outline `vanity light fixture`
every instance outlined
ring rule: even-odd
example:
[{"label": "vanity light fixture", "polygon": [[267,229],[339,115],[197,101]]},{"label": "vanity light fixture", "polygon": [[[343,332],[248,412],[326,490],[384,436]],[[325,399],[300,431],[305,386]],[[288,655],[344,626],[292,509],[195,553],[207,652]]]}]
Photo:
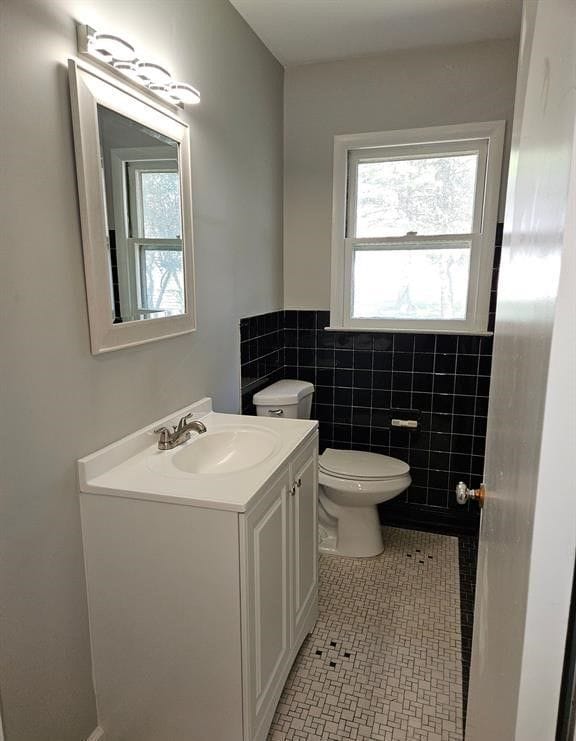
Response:
[{"label": "vanity light fixture", "polygon": [[78,24],[77,30],[78,38],[78,51],[81,56],[87,56],[94,61],[119,75],[172,105],[181,107],[185,104],[193,105],[200,102],[200,94],[197,89],[186,83],[173,81],[170,72],[165,68],[154,62],[139,58],[134,47],[128,42],[116,34],[102,33],[84,24]]}]

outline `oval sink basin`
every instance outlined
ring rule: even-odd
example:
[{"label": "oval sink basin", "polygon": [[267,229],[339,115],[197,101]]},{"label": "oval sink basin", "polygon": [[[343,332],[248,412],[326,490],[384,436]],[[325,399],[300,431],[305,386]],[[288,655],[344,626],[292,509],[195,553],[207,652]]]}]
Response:
[{"label": "oval sink basin", "polygon": [[183,446],[167,453],[155,454],[150,462],[155,471],[171,475],[186,474],[204,475],[225,474],[241,471],[258,465],[275,453],[279,446],[279,437],[270,430],[236,426],[232,428],[221,428],[198,435]]}]

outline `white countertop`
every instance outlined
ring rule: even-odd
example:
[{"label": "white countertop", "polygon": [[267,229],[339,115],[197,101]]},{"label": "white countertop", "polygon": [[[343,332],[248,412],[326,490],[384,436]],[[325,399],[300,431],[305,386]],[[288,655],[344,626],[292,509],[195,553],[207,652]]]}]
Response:
[{"label": "white countertop", "polygon": [[[166,502],[184,505],[243,512],[272,475],[304,440],[313,435],[319,424],[315,421],[271,418],[217,413],[211,410],[211,399],[203,399],[116,442],[78,461],[80,489],[81,493],[116,496]],[[192,412],[195,419],[202,421],[209,432],[228,429],[232,425],[274,432],[277,443],[272,453],[263,461],[254,466],[230,473],[195,474],[175,471],[170,474],[160,472],[168,457],[194,443],[198,433],[192,433],[192,439],[172,451],[159,451],[157,447],[158,435],[152,432],[157,426],[174,424],[187,412]]]}]

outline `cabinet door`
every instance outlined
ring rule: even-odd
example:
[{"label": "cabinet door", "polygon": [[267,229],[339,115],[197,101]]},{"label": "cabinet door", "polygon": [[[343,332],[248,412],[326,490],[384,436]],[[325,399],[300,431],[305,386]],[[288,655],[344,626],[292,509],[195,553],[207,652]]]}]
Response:
[{"label": "cabinet door", "polygon": [[245,739],[258,739],[267,731],[286,676],[290,651],[289,571],[288,545],[289,539],[288,516],[289,478],[287,468],[274,480],[267,492],[254,509],[247,514],[240,517],[241,529],[241,545],[243,612],[247,619],[243,620],[244,665]]},{"label": "cabinet door", "polygon": [[316,620],[317,614],[318,553],[317,534],[318,469],[317,454],[317,438],[316,436],[296,458],[291,466],[291,470],[294,484],[291,507],[292,535],[292,562],[293,644],[298,648]]}]

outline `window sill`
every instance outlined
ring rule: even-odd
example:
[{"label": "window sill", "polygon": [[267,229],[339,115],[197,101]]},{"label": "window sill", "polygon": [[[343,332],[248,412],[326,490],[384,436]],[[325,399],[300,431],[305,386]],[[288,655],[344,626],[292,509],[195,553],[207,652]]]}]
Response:
[{"label": "window sill", "polygon": [[443,330],[441,329],[407,328],[355,327],[340,327],[326,326],[323,330],[333,332],[370,333],[383,333],[394,334],[398,333],[411,334],[431,334],[466,335],[486,337],[493,336],[494,332],[486,331],[459,330],[451,329]]}]

